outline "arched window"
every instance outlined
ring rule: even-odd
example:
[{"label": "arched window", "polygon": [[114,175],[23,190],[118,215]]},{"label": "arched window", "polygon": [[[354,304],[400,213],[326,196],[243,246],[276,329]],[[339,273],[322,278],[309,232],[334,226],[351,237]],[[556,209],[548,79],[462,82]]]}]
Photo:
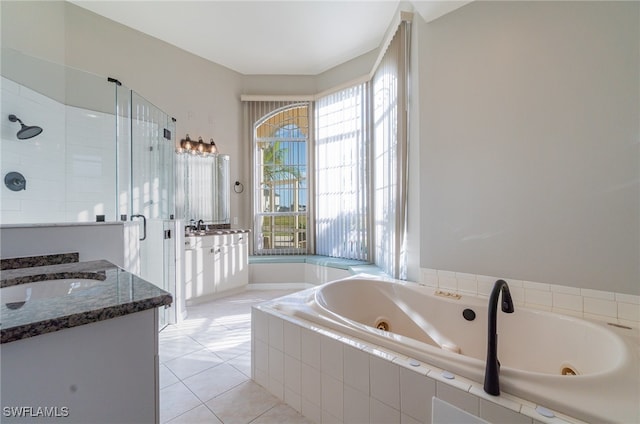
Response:
[{"label": "arched window", "polygon": [[305,102],[284,106],[260,118],[254,125],[255,180],[254,185],[254,254],[306,254],[308,246],[307,242],[308,214],[308,178],[309,104]]}]

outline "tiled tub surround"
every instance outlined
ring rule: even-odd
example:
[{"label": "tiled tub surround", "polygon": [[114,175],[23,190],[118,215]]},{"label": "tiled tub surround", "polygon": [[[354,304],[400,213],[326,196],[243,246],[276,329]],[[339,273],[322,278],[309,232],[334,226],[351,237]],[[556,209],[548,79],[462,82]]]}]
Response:
[{"label": "tiled tub surround", "polygon": [[1,325],[1,344],[109,319],[172,304],[172,298],[170,294],[106,261],[91,261],[66,264],[26,268],[2,271],[1,288],[34,282],[46,285],[48,280],[76,278],[96,280],[96,284],[92,285],[90,289],[74,292],[62,296],[26,301],[22,307],[11,309],[3,301],[0,307]]},{"label": "tiled tub surround", "polygon": [[[640,296],[552,284],[518,280],[499,277],[508,281],[511,294],[515,305],[589,319],[614,323],[637,328],[640,323]],[[448,292],[488,298],[494,283],[498,278],[488,276],[422,268],[421,273],[421,284]]]},{"label": "tiled tub surround", "polygon": [[[546,418],[539,413],[534,402],[513,396],[504,390],[499,397],[490,396],[483,391],[482,382],[473,381],[458,375],[450,375],[442,369],[432,365],[424,358],[419,362],[402,353],[326,327],[291,315],[299,302],[308,305],[313,302],[309,300],[318,287],[260,305],[253,310],[252,377],[271,392],[316,422],[431,422],[430,397],[436,396],[490,422],[528,423],[537,422],[581,422],[576,419],[556,411],[554,418]],[[637,422],[639,418],[633,393],[617,394],[628,399],[634,412],[620,418],[614,401],[603,412],[607,421]],[[596,376],[585,375],[574,377],[558,377],[577,379],[603,394]],[[637,331],[612,328],[615,333],[631,332],[631,354],[638,363]],[[606,394],[611,395],[619,381],[608,383]],[[637,370],[630,375],[632,387],[637,387]],[[480,304],[486,304],[485,299],[475,299]],[[420,290],[432,290],[413,284]]]}]

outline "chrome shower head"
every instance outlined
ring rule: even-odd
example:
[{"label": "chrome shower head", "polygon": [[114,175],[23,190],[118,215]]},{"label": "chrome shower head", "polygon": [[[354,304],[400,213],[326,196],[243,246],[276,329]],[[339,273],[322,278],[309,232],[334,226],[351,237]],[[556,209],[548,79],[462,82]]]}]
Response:
[{"label": "chrome shower head", "polygon": [[21,125],[21,129],[17,133],[17,138],[21,140],[29,139],[38,135],[44,130],[40,127],[36,126],[27,126],[18,118],[12,114],[7,117],[12,122],[19,122]]}]

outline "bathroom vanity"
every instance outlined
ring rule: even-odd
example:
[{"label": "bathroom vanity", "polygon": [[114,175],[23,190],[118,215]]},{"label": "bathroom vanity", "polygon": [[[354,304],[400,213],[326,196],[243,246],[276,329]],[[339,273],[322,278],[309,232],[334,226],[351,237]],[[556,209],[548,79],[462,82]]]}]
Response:
[{"label": "bathroom vanity", "polygon": [[0,281],[1,379],[2,422],[66,422],[153,423],[159,421],[158,342],[158,308],[170,305],[173,299],[169,293],[106,261],[92,261],[4,270]]},{"label": "bathroom vanity", "polygon": [[202,232],[187,234],[185,238],[185,279],[184,283],[186,304],[191,304],[212,299],[221,293],[240,289],[248,285],[248,238],[249,230],[216,229]]}]

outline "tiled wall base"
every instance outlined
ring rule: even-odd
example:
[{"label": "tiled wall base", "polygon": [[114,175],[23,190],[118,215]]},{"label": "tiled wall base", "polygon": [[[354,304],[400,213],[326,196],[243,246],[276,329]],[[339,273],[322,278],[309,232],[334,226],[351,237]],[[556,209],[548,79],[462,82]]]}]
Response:
[{"label": "tiled wall base", "polygon": [[453,379],[446,379],[442,370],[366,343],[346,337],[303,321],[262,309],[258,306],[252,309],[252,378],[270,392],[316,423],[400,423],[404,424],[431,423],[432,396],[435,396],[461,409],[492,423],[580,423],[580,421],[558,414],[553,418],[545,418],[536,411],[536,404],[506,394],[496,397],[487,395],[480,384],[457,376]]},{"label": "tiled wall base", "polygon": [[502,277],[496,277],[422,268],[421,273],[421,283],[444,291],[473,296],[488,297],[495,282],[498,278],[504,279],[508,282],[513,301],[518,305],[584,318],[615,323],[633,327],[638,327],[640,323],[640,296],[551,284],[519,280]]}]

